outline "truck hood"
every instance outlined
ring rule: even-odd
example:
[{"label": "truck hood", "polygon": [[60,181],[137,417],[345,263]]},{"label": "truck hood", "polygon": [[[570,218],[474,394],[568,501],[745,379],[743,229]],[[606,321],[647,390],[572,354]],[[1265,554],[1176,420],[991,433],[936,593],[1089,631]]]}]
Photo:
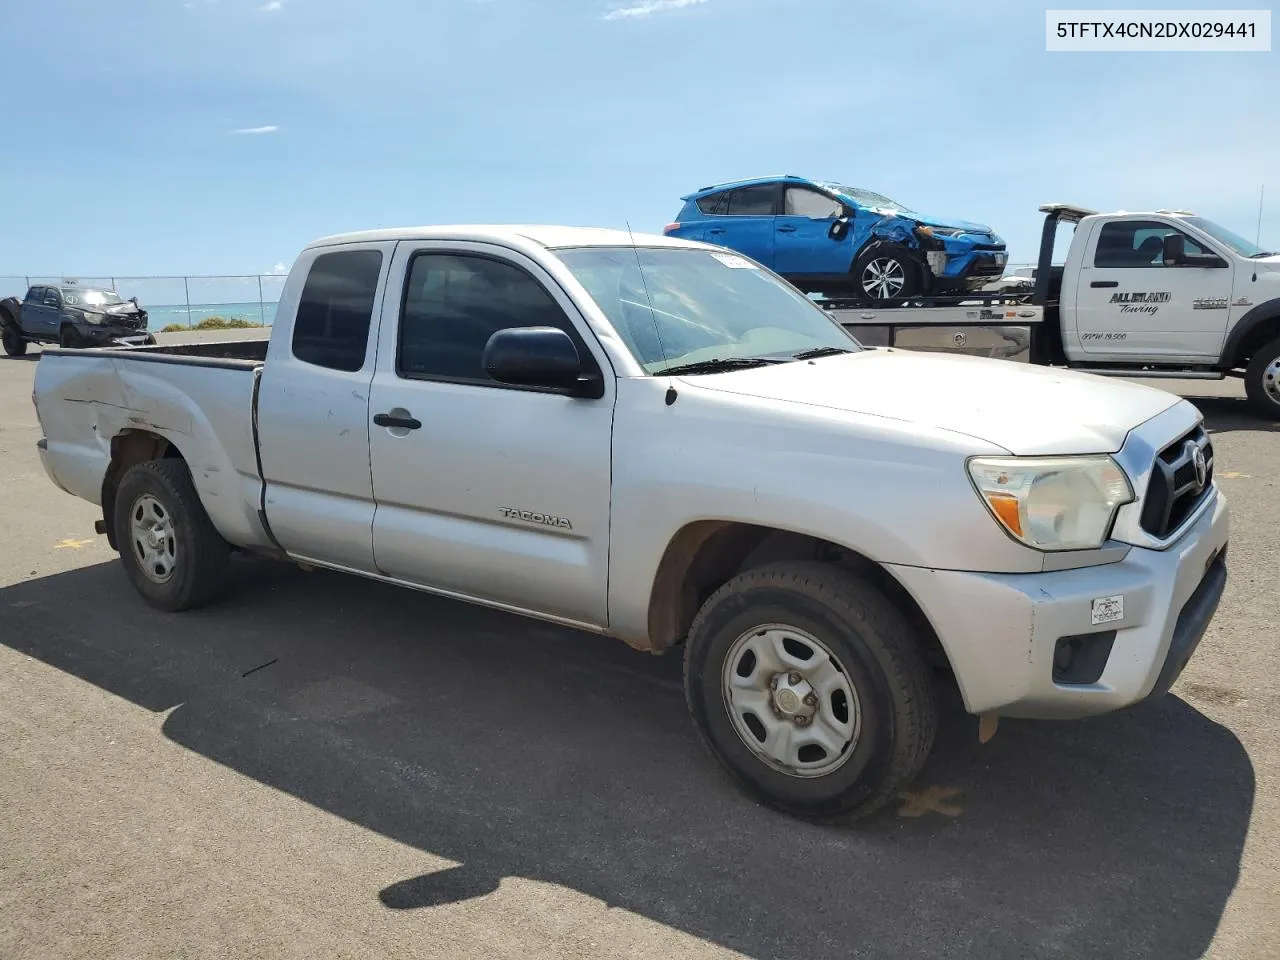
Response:
[{"label": "truck hood", "polygon": [[1178,397],[1157,389],[1086,374],[1033,366],[1017,362],[958,355],[884,349],[875,349],[808,362],[799,361],[691,378],[687,381],[702,388],[744,396],[838,410],[927,426],[977,438],[1018,455],[1051,455],[1109,453],[1119,450],[1130,430],[1181,401]]}]

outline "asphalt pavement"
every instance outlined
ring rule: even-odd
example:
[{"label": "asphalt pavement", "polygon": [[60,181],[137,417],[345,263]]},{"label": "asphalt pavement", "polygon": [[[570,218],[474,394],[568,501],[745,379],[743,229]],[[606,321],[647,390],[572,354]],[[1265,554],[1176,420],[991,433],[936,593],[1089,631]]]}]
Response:
[{"label": "asphalt pavement", "polygon": [[1204,410],[1216,444],[1218,477],[1234,508],[1228,592],[1200,650],[1169,696],[1118,714],[1079,722],[1003,722],[991,743],[979,745],[976,721],[948,701],[935,753],[909,794],[880,816],[852,827],[812,827],[753,804],[728,783],[698,743],[682,703],[679,658],[639,655],[619,643],[348,577],[253,560],[237,561],[235,590],[215,608],[169,616],[144,607],[94,526],[95,508],[56,490],[43,475],[34,447],[40,433],[30,400],[35,361],[0,359],[0,958],[386,958],[749,957],[765,960],[846,958],[1274,958],[1280,955],[1280,562],[1275,543],[1280,524],[1280,427],[1247,413],[1238,383],[1157,382],[1194,399]]}]

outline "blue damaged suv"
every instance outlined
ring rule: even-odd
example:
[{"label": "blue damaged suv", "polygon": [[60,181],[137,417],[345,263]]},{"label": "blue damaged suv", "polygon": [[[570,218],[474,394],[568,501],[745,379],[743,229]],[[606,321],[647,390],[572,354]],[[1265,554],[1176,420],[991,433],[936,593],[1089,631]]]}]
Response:
[{"label": "blue damaged suv", "polygon": [[684,204],[675,220],[663,229],[667,235],[712,243],[738,251],[770,268],[807,293],[888,303],[925,295],[943,296],[973,290],[1003,273],[1007,260],[1006,244],[990,227],[959,220],[926,216],[869,190],[789,175],[710,185],[682,198]]}]

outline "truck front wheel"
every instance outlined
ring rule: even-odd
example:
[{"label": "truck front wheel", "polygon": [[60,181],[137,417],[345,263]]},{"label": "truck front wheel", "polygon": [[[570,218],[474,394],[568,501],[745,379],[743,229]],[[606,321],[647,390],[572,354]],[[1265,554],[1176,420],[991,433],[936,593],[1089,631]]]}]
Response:
[{"label": "truck front wheel", "polygon": [[938,721],[933,682],[907,621],[879,590],[841,569],[819,563],[789,562],[752,569],[730,580],[705,602],[689,631],[685,659],[685,685],[687,704],[706,746],[740,784],[759,799],[790,814],[820,821],[866,817],[885,806],[917,775],[931,748]]},{"label": "truck front wheel", "polygon": [[173,613],[210,603],[223,592],[229,575],[230,547],[213,525],[201,503],[186,463],[177,458],[142,462],[128,469],[121,480],[116,495],[114,513],[115,537],[127,575],[138,593],[153,607]]},{"label": "truck front wheel", "polygon": [[852,269],[852,280],[856,296],[877,303],[890,303],[918,296],[923,288],[922,268],[904,248],[888,245],[879,245],[865,251],[856,259]]},{"label": "truck front wheel", "polygon": [[1254,354],[1246,370],[1245,383],[1247,397],[1256,411],[1265,416],[1280,420],[1280,339],[1276,339],[1257,350]]},{"label": "truck front wheel", "polygon": [[7,325],[3,327],[2,336],[3,348],[7,356],[24,356],[27,351],[27,342],[18,329],[14,326]]}]

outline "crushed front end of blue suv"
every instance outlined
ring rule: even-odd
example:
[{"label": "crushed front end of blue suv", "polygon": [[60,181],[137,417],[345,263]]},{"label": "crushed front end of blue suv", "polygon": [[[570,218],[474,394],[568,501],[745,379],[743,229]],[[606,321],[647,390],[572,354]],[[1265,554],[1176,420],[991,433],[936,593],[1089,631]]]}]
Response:
[{"label": "crushed front end of blue suv", "polygon": [[869,190],[788,175],[727,182],[704,187],[686,196],[679,214],[664,230],[665,234],[717,244],[751,257],[808,293],[889,303],[926,295],[939,296],[968,292],[1003,274],[1007,261],[1006,243],[987,225],[924,215]]}]

